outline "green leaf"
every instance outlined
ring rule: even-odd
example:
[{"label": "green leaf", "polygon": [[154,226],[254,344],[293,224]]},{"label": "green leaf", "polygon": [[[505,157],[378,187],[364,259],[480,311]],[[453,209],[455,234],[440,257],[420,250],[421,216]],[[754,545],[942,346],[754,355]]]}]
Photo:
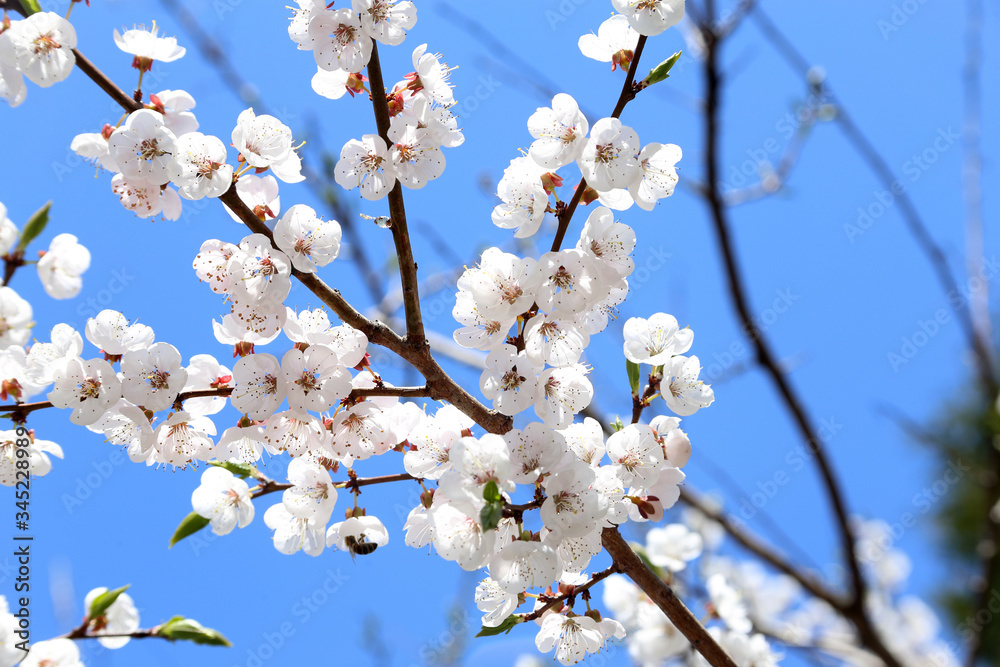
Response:
[{"label": "green leaf", "polygon": [[169,545],[171,547],[178,542],[187,537],[195,533],[209,525],[210,520],[203,517],[195,512],[192,512],[182,520],[171,539]]},{"label": "green leaf", "polygon": [[38,237],[44,230],[47,224],[49,217],[49,212],[52,202],[49,201],[31,216],[24,226],[21,234],[19,243],[17,247],[18,251],[24,251],[32,240]]},{"label": "green leaf", "polygon": [[230,647],[231,643],[222,635],[214,629],[206,628],[196,621],[182,616],[175,616],[166,623],[158,627],[155,635],[173,641],[190,641],[197,644]]},{"label": "green leaf", "polygon": [[649,86],[660,82],[668,78],[670,71],[679,59],[683,52],[678,51],[669,58],[658,65],[651,70],[643,82],[643,87]]},{"label": "green leaf", "polygon": [[26,15],[30,15],[42,11],[40,6],[37,0],[20,0],[20,3],[22,6]]},{"label": "green leaf", "polygon": [[515,614],[507,617],[498,627],[488,627],[482,626],[480,632],[475,636],[477,637],[494,636],[502,633],[505,634],[509,633],[516,625],[522,622],[523,617]]},{"label": "green leaf", "polygon": [[484,530],[488,531],[496,528],[503,516],[503,504],[500,502],[489,502],[481,508],[480,519]]},{"label": "green leaf", "polygon": [[222,468],[234,474],[242,479],[247,477],[254,476],[257,471],[253,465],[245,463],[229,461],[213,461],[208,463],[210,465]]},{"label": "green leaf", "polygon": [[484,486],[483,497],[488,503],[494,503],[501,502],[502,499],[496,482],[491,480]]},{"label": "green leaf", "polygon": [[96,619],[103,615],[107,610],[118,598],[122,594],[130,587],[127,585],[113,590],[109,590],[96,597],[91,604],[88,614],[88,618],[92,619]]},{"label": "green leaf", "polygon": [[633,396],[639,396],[641,372],[640,366],[630,360],[626,359],[626,364],[630,388]]},{"label": "green leaf", "polygon": [[625,426],[620,417],[621,416],[616,416],[615,421],[610,424],[611,428],[616,432],[623,430]]}]

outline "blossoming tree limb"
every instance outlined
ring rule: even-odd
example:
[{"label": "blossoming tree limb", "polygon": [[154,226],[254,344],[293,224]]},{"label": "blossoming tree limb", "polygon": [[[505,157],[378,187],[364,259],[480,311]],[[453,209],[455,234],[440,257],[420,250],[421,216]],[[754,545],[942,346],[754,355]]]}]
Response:
[{"label": "blossoming tree limb", "polygon": [[[305,0],[294,13],[288,34],[301,50],[312,52],[318,69],[312,88],[328,98],[368,92],[378,132],[346,143],[336,168],[336,183],[372,201],[387,200],[388,216],[379,219],[392,235],[402,289],[405,336],[364,315],[316,274],[340,252],[341,226],[298,204],[279,216],[278,181],[300,182],[303,168],[289,128],[271,115],[243,112],[232,135],[238,165],[228,166],[223,141],[200,133],[183,90],[145,95],[142,76],[155,64],[184,56],[175,39],[140,29],[114,34],[117,46],[132,56],[140,81],[131,97],[81,54],[69,21],[26,1],[21,21],[6,22],[0,40],[4,97],[14,106],[25,98],[23,76],[43,87],[59,82],[76,65],[127,112],[118,124],[76,139],[73,148],[115,174],[111,185],[125,207],[141,217],[177,218],[184,200],[218,198],[251,233],[238,244],[209,239],[194,262],[196,274],[231,307],[215,337],[233,345],[239,360],[231,371],[207,355],[196,355],[185,368],[178,350],[112,310],[87,321],[86,338],[103,352],[104,359],[84,360],[81,335],[64,325],[11,372],[16,403],[2,408],[20,424],[42,407],[73,407],[71,420],[101,433],[139,462],[180,467],[209,462],[175,542],[208,526],[219,536],[251,523],[256,499],[281,491],[283,498],[263,515],[278,552],[317,555],[328,547],[367,557],[389,541],[388,530],[357,503],[361,486],[415,480],[424,491],[406,523],[406,544],[433,548],[465,569],[490,572],[475,592],[486,635],[538,620],[537,647],[569,665],[629,632],[630,650],[721,665],[772,664],[780,658],[749,619],[731,573],[708,576],[708,607],[717,623],[707,630],[675,593],[679,573],[702,552],[705,537],[680,523],[652,529],[638,555],[619,534],[621,523],[656,521],[678,500],[691,447],[678,423],[715,400],[690,351],[694,335],[665,312],[626,322],[624,349],[634,401],[631,424],[618,423],[605,441],[598,422],[577,420],[595,394],[581,355],[627,293],[637,235],[613,213],[635,205],[648,210],[674,192],[679,146],[646,144],[619,117],[638,92],[665,79],[677,55],[635,81],[646,41],[681,22],[684,0],[612,1],[618,13],[578,43],[584,55],[624,70],[626,79],[612,115],[591,124],[570,96],[560,93],[528,120],[532,149],[512,162],[498,186],[493,222],[522,238],[535,234],[549,214],[558,224],[551,251],[534,260],[491,248],[458,279],[456,343],[488,354],[478,389],[494,405],[490,409],[445,372],[429,346],[402,189],[421,189],[444,171],[444,149],[461,144],[446,64],[422,45],[413,51],[414,71],[390,89],[384,83],[378,47],[400,45],[417,21],[414,3],[358,0],[342,10]],[[717,179],[718,45],[739,23],[714,24],[714,2],[708,1],[700,24],[707,49],[709,200],[714,208],[739,312],[811,445],[819,442],[748,314],[726,231]],[[872,622],[851,524],[830,466],[819,449],[818,462],[834,505],[853,582],[853,598],[845,604],[816,586],[806,588],[855,625],[857,636],[825,649],[848,660],[869,650],[887,665],[900,664]],[[368,344],[390,349],[424,377],[424,386],[391,387],[369,362]],[[165,636],[198,640],[210,635],[187,618],[148,630],[139,630],[108,632],[107,638]],[[284,306],[293,276],[345,323],[333,328],[322,309],[297,313]],[[404,474],[362,478],[353,464],[392,451],[403,453]],[[254,466],[264,452],[291,457],[287,484],[270,478]],[[40,664],[55,659],[77,664],[64,643],[41,644],[27,658]],[[212,419],[228,401],[243,415],[216,443]],[[577,207],[596,201],[574,248],[562,249]],[[573,164],[583,174],[568,204],[559,199],[560,169]],[[604,581],[606,605],[624,619],[620,623],[591,608],[590,588]],[[50,250],[76,278],[86,268],[77,249]],[[280,357],[257,351],[283,331],[295,345]],[[328,526],[340,490],[354,496],[344,521]],[[584,572],[603,544],[613,564],[592,577]],[[398,398],[447,400],[433,416]],[[659,397],[674,414],[641,422],[642,414]],[[538,419],[517,430],[513,418],[530,407]],[[45,445],[35,440],[31,457],[48,466]],[[22,402],[53,383],[47,402]],[[891,599],[878,599],[880,614],[896,613]],[[529,597],[537,600],[533,612],[514,613]],[[650,367],[645,391],[637,385],[642,365]],[[21,342],[6,351],[13,358],[26,355]],[[87,629],[72,631],[66,639],[91,637]],[[343,467],[349,480],[335,482],[331,476]],[[642,605],[657,608],[650,626]],[[922,646],[893,646],[914,655]]]}]

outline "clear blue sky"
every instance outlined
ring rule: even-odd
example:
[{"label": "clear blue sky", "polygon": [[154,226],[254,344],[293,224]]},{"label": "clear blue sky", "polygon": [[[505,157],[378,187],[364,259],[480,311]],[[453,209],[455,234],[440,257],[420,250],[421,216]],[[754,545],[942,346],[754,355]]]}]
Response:
[{"label": "clear blue sky", "polygon": [[[88,644],[89,665],[254,665],[253,652],[278,665],[300,664],[317,657],[356,664],[407,666],[479,628],[468,575],[437,557],[403,547],[400,518],[415,503],[409,487],[371,489],[361,498],[391,529],[390,545],[353,564],[347,554],[281,556],[271,545],[260,502],[253,525],[226,537],[165,546],[178,521],[186,514],[201,471],[152,470],[129,463],[124,455],[53,410],[31,420],[40,437],[60,442],[67,457],[33,487],[35,638],[62,633],[79,623],[87,590],[130,583],[146,627],[180,612],[222,631],[237,645],[229,650],[143,642],[112,653]],[[892,204],[858,237],[846,232],[883,189],[834,125],[816,128],[783,194],[733,211],[733,231],[754,308],[816,420],[837,425],[828,446],[854,512],[895,522],[905,512],[919,512],[914,498],[945,471],[877,410],[891,404],[917,420],[927,420],[968,381],[962,336],[953,314],[906,365],[893,369],[887,358],[948,303]],[[117,121],[122,112],[79,72],[47,91],[33,86],[20,109],[0,108],[0,199],[17,225],[46,200],[53,199],[52,221],[38,248],[59,232],[73,232],[93,252],[93,263],[77,300],[53,303],[28,269],[18,273],[11,285],[34,305],[40,340],[57,321],[82,327],[87,316],[106,306],[143,321],[188,357],[207,352],[228,363],[230,351],[213,339],[210,322],[224,313],[220,299],[196,279],[190,263],[205,238],[238,241],[244,234],[215,201],[177,222],[139,220],[123,210],[110,191],[109,176],[79,163],[68,147],[73,136]],[[812,62],[826,68],[832,86],[904,184],[955,269],[964,264],[960,142],[937,140],[961,131],[962,14],[956,2],[920,1],[895,31],[886,32],[896,0],[771,0],[762,5]],[[447,2],[418,1],[419,21],[402,48],[381,51],[388,82],[410,71],[410,50],[425,41],[451,65],[466,143],[447,152],[448,168],[436,184],[406,197],[422,277],[474,260],[480,248],[510,242],[510,234],[491,225],[489,186],[530,139],[524,123],[535,108],[548,103],[528,76],[458,25]],[[702,203],[685,188],[648,215],[634,209],[621,216],[639,236],[633,291],[618,320],[589,348],[598,405],[609,414],[629,409],[621,358],[621,326],[629,316],[668,312],[696,332],[693,350],[708,369],[743,342],[732,368],[752,365],[727,295],[713,232]],[[767,378],[752,368],[716,385],[716,404],[683,422],[694,444],[688,482],[701,491],[720,487],[711,467],[724,467],[748,496],[783,471],[790,479],[763,509],[826,571],[833,574],[838,555],[828,507],[813,469],[792,464],[801,443]],[[284,4],[217,0],[186,4],[272,108],[307,144],[307,159],[317,164],[321,149],[337,152],[346,140],[375,130],[366,99],[327,101],[311,92],[312,58],[289,41]],[[599,117],[611,113],[620,85],[620,74],[581,56],[575,42],[612,12],[608,1],[453,3]],[[156,65],[150,90],[185,89],[195,97],[202,131],[227,139],[244,107],[159,1],[117,1],[75,7],[73,14],[80,50],[128,91],[135,85],[129,57],[114,48],[111,29],[155,20],[189,50],[180,62]],[[784,118],[802,101],[805,85],[748,23],[725,49],[723,61],[732,79],[724,104],[724,177],[731,182],[747,160],[785,145]],[[688,61],[661,88],[641,95],[622,116],[644,142],[674,142],[684,149],[683,176],[701,177],[701,120],[691,104],[702,89],[699,68]],[[914,561],[913,587],[927,593],[944,572],[929,513],[899,540]],[[520,649],[534,650],[529,631],[471,643],[468,663],[506,666]],[[353,265],[339,260],[322,275],[361,308],[372,305]],[[450,335],[453,287],[423,297],[430,327]],[[989,45],[985,53],[984,118],[998,113],[997,51]],[[363,228],[367,252],[381,269],[391,251],[391,237],[373,225]],[[686,45],[676,30],[650,41],[645,57],[650,66]],[[985,183],[996,183],[997,127],[984,126]],[[378,617],[384,658],[365,648],[365,617]],[[319,203],[302,183],[282,186],[282,204]],[[398,459],[358,466],[363,475],[402,470]],[[997,8],[987,6],[986,44],[996,43]],[[317,305],[306,291],[295,289],[290,304]],[[986,221],[997,218],[997,200],[986,190]],[[922,170],[911,160],[926,151],[935,161]],[[0,592],[11,593],[7,569],[0,571]],[[358,202],[361,213],[382,214],[380,206]],[[455,368],[468,385],[477,385],[477,374]],[[987,258],[997,251],[996,237],[987,234]],[[406,374],[389,368],[385,376],[404,382]],[[748,525],[767,534],[756,517]]]}]

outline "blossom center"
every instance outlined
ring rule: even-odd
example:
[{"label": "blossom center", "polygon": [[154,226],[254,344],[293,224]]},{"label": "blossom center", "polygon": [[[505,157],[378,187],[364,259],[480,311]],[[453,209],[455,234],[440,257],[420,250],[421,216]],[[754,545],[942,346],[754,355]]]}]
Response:
[{"label": "blossom center", "polygon": [[501,377],[501,387],[506,391],[517,389],[522,383],[526,381],[525,377],[519,375],[515,365]]},{"label": "blossom center", "polygon": [[32,51],[37,56],[47,56],[51,51],[59,49],[61,45],[56,41],[51,32],[42,34],[35,38],[32,42]]},{"label": "blossom center", "polygon": [[617,159],[619,151],[613,144],[601,144],[596,147],[595,162],[603,164],[609,164]]},{"label": "blossom center", "polygon": [[299,378],[294,383],[301,386],[306,394],[312,391],[318,390],[320,383],[318,378],[315,373],[311,373],[307,370],[304,370]]},{"label": "blossom center", "polygon": [[567,270],[564,266],[560,266],[556,272],[550,276],[550,279],[556,287],[562,290],[572,290],[574,282],[574,277],[572,273]]},{"label": "blossom center", "polygon": [[81,402],[87,399],[99,398],[101,382],[96,378],[88,377],[83,380],[80,385],[80,398]]},{"label": "blossom center", "polygon": [[501,286],[500,292],[502,300],[512,305],[523,295],[523,291],[520,286],[515,283],[504,281]]},{"label": "blossom center", "polygon": [[351,26],[347,24],[340,24],[334,32],[336,40],[343,46],[345,46],[356,39],[355,29]]},{"label": "blossom center", "polygon": [[145,378],[152,388],[157,390],[165,388],[168,386],[168,379],[171,373],[158,369],[147,374]]},{"label": "blossom center", "polygon": [[157,139],[146,139],[148,140],[143,140],[139,147],[138,156],[145,161],[150,161],[168,153],[159,148]]},{"label": "blossom center", "polygon": [[311,255],[313,244],[313,240],[302,238],[296,240],[294,247],[294,252],[305,255]]}]

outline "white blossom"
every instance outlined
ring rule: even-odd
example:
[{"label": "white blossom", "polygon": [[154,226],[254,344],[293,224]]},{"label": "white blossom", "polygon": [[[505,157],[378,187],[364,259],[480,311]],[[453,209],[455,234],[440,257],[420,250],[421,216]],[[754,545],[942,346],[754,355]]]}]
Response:
[{"label": "white blossom", "polygon": [[242,528],[250,524],[254,516],[254,508],[246,481],[236,477],[232,472],[220,467],[210,466],[202,473],[200,486],[192,493],[192,505],[197,514],[210,521],[212,532],[218,535],[226,535],[237,527]]},{"label": "white blossom", "polygon": [[[74,28],[67,20],[53,12],[36,12],[23,20],[11,22],[9,30],[5,31],[9,45],[6,49],[8,58],[14,59],[7,65],[15,65],[18,71],[34,83],[42,87],[48,87],[67,78],[75,63],[75,57],[71,50],[77,46],[77,36]],[[0,50],[0,58],[5,55]],[[18,99],[16,93],[12,99]]]},{"label": "white blossom", "polygon": [[62,233],[53,238],[47,251],[39,260],[36,267],[42,284],[49,296],[56,299],[67,299],[75,297],[82,287],[82,274],[89,268],[91,257],[89,250],[77,242],[77,238],[74,234]]}]

